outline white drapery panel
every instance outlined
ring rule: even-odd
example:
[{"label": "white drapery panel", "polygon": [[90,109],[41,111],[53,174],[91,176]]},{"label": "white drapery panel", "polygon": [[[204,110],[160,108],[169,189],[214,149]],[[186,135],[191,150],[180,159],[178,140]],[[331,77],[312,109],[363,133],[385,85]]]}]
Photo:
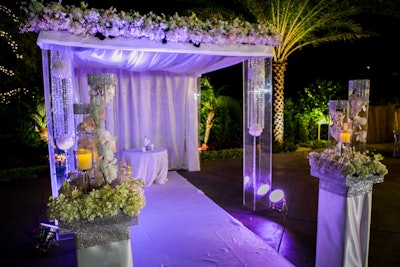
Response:
[{"label": "white drapery panel", "polygon": [[368,252],[369,248],[371,215],[372,199],[372,192],[349,197],[336,194],[319,188],[318,218],[317,247],[316,250],[316,267],[321,267],[330,266],[334,267],[351,266],[368,266]]},{"label": "white drapery panel", "polygon": [[118,69],[100,68],[75,68],[76,92],[75,101],[81,103],[88,103],[87,80],[87,74],[96,73],[115,73],[117,77],[117,85],[114,102],[107,110],[107,128],[118,137],[118,151],[142,146],[144,137],[148,137],[156,147],[165,147],[168,151],[169,169],[178,169],[199,170],[198,139],[198,117],[197,113],[198,77],[161,71],[147,71],[135,72]]}]

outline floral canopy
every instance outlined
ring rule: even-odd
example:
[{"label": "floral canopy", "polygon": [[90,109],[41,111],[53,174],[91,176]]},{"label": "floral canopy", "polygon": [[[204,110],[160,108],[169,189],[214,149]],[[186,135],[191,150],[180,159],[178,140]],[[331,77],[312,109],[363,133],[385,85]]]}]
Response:
[{"label": "floral canopy", "polygon": [[252,24],[238,19],[231,22],[216,20],[201,21],[196,16],[182,17],[176,14],[172,16],[158,16],[152,13],[141,15],[136,12],[118,12],[114,9],[102,10],[90,8],[83,2],[80,7],[72,6],[64,6],[57,2],[53,2],[46,5],[38,1],[32,1],[25,8],[27,18],[25,23],[21,28],[21,32],[39,32],[38,44],[42,50],[46,104],[51,137],[55,144],[61,139],[75,134],[73,122],[73,104],[88,102],[87,75],[94,73],[114,73],[117,78],[117,88],[114,101],[107,112],[107,126],[118,139],[117,151],[120,151],[134,147],[139,147],[144,137],[151,139],[155,146],[161,146],[168,149],[169,169],[187,169],[191,171],[200,169],[198,150],[198,109],[199,77],[203,74],[233,65],[252,58],[272,58],[272,47],[279,44],[279,36],[267,25]]}]

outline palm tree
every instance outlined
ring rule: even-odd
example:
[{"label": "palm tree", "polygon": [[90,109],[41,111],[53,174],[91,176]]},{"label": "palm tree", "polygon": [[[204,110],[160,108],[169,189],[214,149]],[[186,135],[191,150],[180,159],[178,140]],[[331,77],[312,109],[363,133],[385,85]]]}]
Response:
[{"label": "palm tree", "polygon": [[358,15],[365,11],[364,6],[356,1],[344,0],[340,1],[324,0],[317,1],[307,0],[242,0],[243,4],[256,19],[258,23],[265,23],[272,24],[281,36],[281,46],[274,47],[273,52],[273,85],[274,89],[273,102],[273,131],[274,141],[280,144],[283,144],[284,128],[284,80],[288,57],[294,52],[299,50],[306,46],[316,46],[324,43],[338,41],[350,41],[367,37],[374,35],[364,30],[354,19]]}]

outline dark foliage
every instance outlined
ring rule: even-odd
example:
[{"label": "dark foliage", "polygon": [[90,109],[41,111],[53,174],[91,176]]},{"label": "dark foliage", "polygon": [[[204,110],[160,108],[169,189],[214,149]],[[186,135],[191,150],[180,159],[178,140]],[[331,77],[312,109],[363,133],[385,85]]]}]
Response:
[{"label": "dark foliage", "polygon": [[[17,3],[1,1],[1,3],[13,12],[4,11],[0,17],[0,29],[8,34],[16,45],[11,45],[7,38],[0,38],[0,45],[3,51],[0,55],[0,60],[1,64],[6,70],[11,70],[13,74],[7,76],[6,72],[0,72],[0,92],[1,96],[0,113],[0,123],[1,127],[0,138],[0,145],[6,153],[2,153],[0,160],[0,169],[11,168],[18,166],[32,166],[38,164],[43,164],[44,160],[47,156],[47,147],[46,143],[40,140],[40,136],[35,129],[35,124],[30,115],[35,112],[37,104],[43,101],[43,78],[42,73],[40,48],[36,44],[37,34],[20,34],[18,21],[16,21],[20,13],[19,5]],[[16,17],[9,15],[13,13]]]}]

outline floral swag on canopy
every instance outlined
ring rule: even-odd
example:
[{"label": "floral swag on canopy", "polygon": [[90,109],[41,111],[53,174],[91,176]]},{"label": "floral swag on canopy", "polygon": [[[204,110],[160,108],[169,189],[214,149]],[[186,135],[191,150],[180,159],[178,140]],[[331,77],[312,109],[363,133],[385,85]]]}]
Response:
[{"label": "floral swag on canopy", "polygon": [[41,1],[33,0],[22,8],[27,16],[25,23],[20,28],[21,32],[60,31],[66,31],[73,35],[86,36],[95,36],[101,39],[120,37],[131,39],[147,38],[158,42],[191,43],[198,47],[201,43],[206,44],[228,45],[235,44],[268,45],[275,46],[279,44],[280,37],[272,25],[254,24],[236,18],[231,22],[215,19],[201,20],[194,14],[188,17],[176,14],[172,16],[162,15],[157,15],[151,12],[145,15],[132,11],[126,12],[122,11],[118,12],[115,8],[101,9],[89,8],[87,3],[81,2],[80,7],[69,5],[64,6],[57,2],[51,2],[46,5]]}]

